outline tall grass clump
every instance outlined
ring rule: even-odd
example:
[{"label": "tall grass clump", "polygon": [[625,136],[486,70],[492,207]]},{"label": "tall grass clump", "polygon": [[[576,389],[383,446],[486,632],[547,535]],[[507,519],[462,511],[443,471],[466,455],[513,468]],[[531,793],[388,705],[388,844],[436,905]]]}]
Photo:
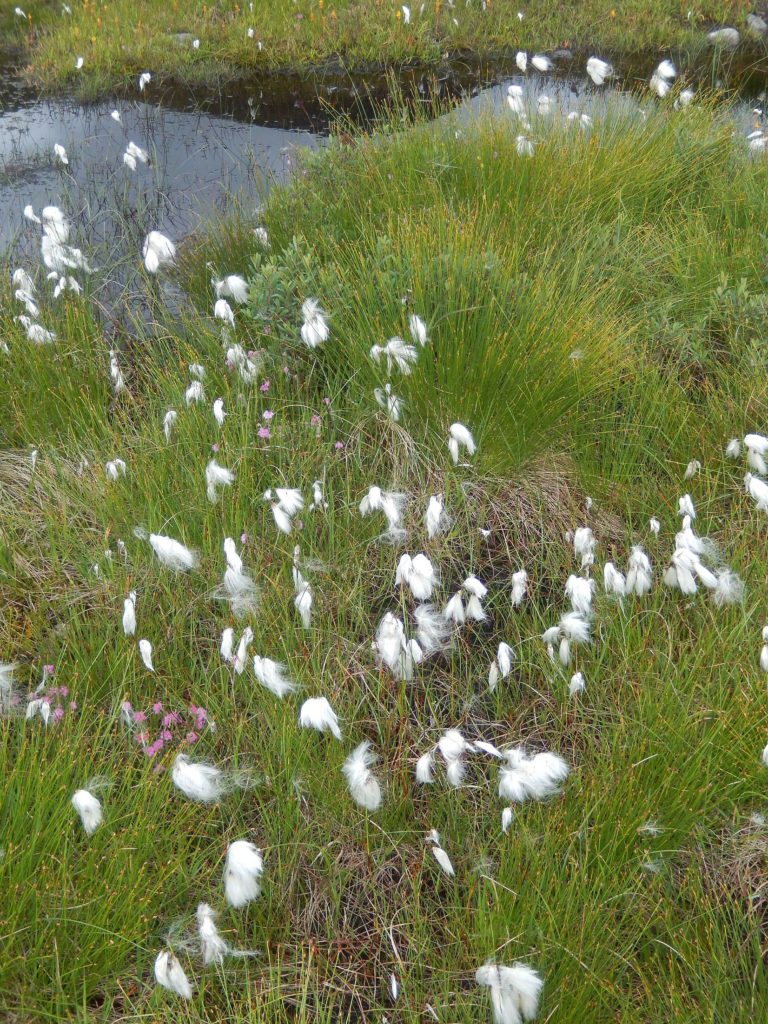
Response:
[{"label": "tall grass clump", "polygon": [[[54,344],[32,346],[18,321],[12,290],[3,292],[0,451],[0,662],[16,662],[15,698],[0,716],[0,1007],[10,1020],[257,1022],[489,1020],[490,1004],[473,977],[484,961],[529,963],[545,978],[539,1019],[560,1023],[753,1021],[768,999],[763,953],[767,924],[760,869],[765,849],[765,675],[759,669],[760,630],[767,620],[765,516],[743,492],[744,463],[725,460],[724,442],[766,425],[764,239],[768,170],[734,142],[726,114],[709,107],[631,113],[625,105],[596,118],[590,130],[554,119],[532,120],[533,157],[520,155],[507,112],[410,121],[401,114],[311,156],[260,211],[270,245],[243,219],[186,243],[175,275],[190,299],[164,312],[168,279],[145,281],[130,334],[111,331],[98,301],[109,266],[95,274],[86,294],[41,304]],[[393,580],[401,554],[425,552],[440,572],[434,601],[441,609],[472,573],[486,583],[485,618],[455,632],[453,645],[418,664],[410,681],[377,666],[370,644],[385,612],[412,622],[415,602]],[[560,754],[572,769],[560,796],[515,806],[511,828],[503,833],[496,761],[471,754],[464,786],[449,788],[439,759],[435,786],[414,783],[416,760],[453,726],[473,740]],[[663,586],[684,489],[697,504],[696,529],[744,580],[746,600],[719,606],[703,592],[685,598]],[[565,577],[581,570],[566,532],[589,524],[598,540],[592,642],[577,646],[570,667],[550,659],[540,635],[566,611]],[[368,352],[396,334],[408,339],[410,314],[423,317],[430,337],[409,373],[388,375],[403,412],[395,424],[372,396],[388,377]],[[281,700],[220,657],[222,630],[254,630],[250,652],[282,662],[300,689]],[[228,842],[249,839],[264,850],[263,894],[242,910],[226,905],[221,881]],[[244,784],[208,806],[188,801],[171,782],[177,753],[218,764]],[[654,565],[654,588],[645,598],[612,599],[599,584],[606,560],[623,568],[631,544],[643,543]],[[351,801],[341,765],[363,739],[378,752],[383,807],[370,814]],[[233,538],[259,594],[257,606],[238,618],[222,595],[223,538]],[[258,954],[203,967],[193,920],[198,902],[210,902],[229,945]],[[211,276],[245,272],[251,295],[228,328],[212,318]],[[382,537],[383,515],[360,516],[359,503],[371,485],[406,493],[402,536]],[[178,539],[200,555],[196,571],[174,575],[133,532],[137,526]],[[339,714],[342,741],[298,727],[300,702],[322,694]],[[186,1002],[153,984],[153,960],[172,947],[194,986]],[[301,304],[312,296],[329,312],[330,338],[312,352],[300,340]],[[298,486],[306,500],[288,535],[278,532],[265,491]],[[69,801],[88,782],[100,789],[105,823],[87,838]],[[448,426],[462,420],[478,439],[477,455],[454,468],[446,447]],[[294,558],[315,599],[309,629],[295,613]],[[206,465],[213,456],[235,476],[213,503],[206,495]],[[511,673],[492,690],[488,671],[502,641],[517,654]],[[429,496],[440,493],[450,519],[432,539],[423,522]],[[40,685],[57,713],[49,725],[24,713]],[[250,355],[255,378],[247,384],[225,354],[237,343]],[[513,573],[527,569],[530,595],[517,610],[509,602]],[[426,838],[436,828],[456,874],[442,874]],[[123,634],[123,600],[136,591],[137,635]],[[196,363],[203,366],[204,401],[186,404]],[[108,353],[116,352],[126,386],[115,392]],[[152,642],[154,672],[138,657],[139,638]],[[141,264],[135,239],[120,270]],[[127,471],[110,480],[105,465],[119,457]],[[308,508],[315,480],[328,507]],[[570,697],[571,674],[579,670],[587,687]],[[683,482],[685,465],[697,457],[702,471]],[[179,414],[167,439],[162,424],[171,408]],[[211,409],[220,397],[227,415],[219,426]]]}]

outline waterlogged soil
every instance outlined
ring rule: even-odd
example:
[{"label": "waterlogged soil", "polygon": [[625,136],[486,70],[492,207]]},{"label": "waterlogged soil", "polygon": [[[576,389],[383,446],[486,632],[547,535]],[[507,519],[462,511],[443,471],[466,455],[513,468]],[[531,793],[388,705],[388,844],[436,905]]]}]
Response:
[{"label": "waterlogged soil", "polygon": [[[78,226],[80,245],[112,264],[119,262],[118,243],[127,233],[138,238],[148,229],[162,230],[177,241],[200,227],[214,212],[226,212],[233,200],[255,207],[271,184],[289,174],[300,148],[321,146],[340,115],[357,124],[371,123],[380,108],[396,96],[428,108],[450,101],[464,104],[470,117],[484,97],[502,104],[506,86],[513,81],[523,84],[533,103],[539,91],[548,93],[563,111],[590,112],[609,95],[641,87],[649,78],[660,55],[645,53],[624,56],[616,65],[617,77],[612,91],[594,89],[583,73],[588,54],[559,49],[552,54],[555,64],[552,75],[520,74],[511,53],[490,61],[459,55],[439,67],[403,67],[397,73],[377,67],[352,76],[337,64],[327,64],[312,73],[223,78],[204,87],[169,81],[151,81],[146,88],[84,104],[71,97],[41,97],[19,74],[20,54],[0,56],[0,251],[36,259],[39,234],[23,216],[24,206],[62,205]],[[713,88],[740,98],[734,107],[738,124],[749,131],[752,106],[762,105],[768,81],[768,65],[743,48],[733,53],[721,52],[714,61],[711,51],[690,63],[683,54],[673,55],[684,83],[697,88]],[[150,164],[132,172],[122,165],[122,155],[129,140],[150,152]],[[53,154],[55,142],[66,147],[70,165],[62,167]],[[119,124],[110,115],[114,109],[120,113]]]}]

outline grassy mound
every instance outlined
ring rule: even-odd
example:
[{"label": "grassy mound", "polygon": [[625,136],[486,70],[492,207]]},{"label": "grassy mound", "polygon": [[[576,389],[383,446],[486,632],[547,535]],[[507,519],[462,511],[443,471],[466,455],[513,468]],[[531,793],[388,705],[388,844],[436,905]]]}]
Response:
[{"label": "grassy mound", "polygon": [[[411,124],[402,118],[310,157],[288,185],[271,193],[262,215],[272,244],[266,249],[243,222],[186,248],[181,269],[192,303],[134,336],[104,338],[92,279],[83,298],[41,299],[41,320],[59,335],[53,346],[31,346],[3,302],[2,588],[0,654],[19,663],[20,706],[0,719],[2,957],[0,991],[15,1019],[252,1021],[421,1020],[428,1003],[441,1020],[488,1020],[490,1009],[473,973],[486,959],[529,962],[545,976],[541,1019],[559,1022],[750,1020],[768,994],[764,968],[765,900],[751,900],[764,843],[765,682],[757,669],[760,629],[767,619],[765,518],[742,491],[743,466],[724,459],[725,441],[766,424],[765,238],[768,169],[734,142],[727,117],[708,108],[650,110],[644,119],[622,107],[591,126],[533,119],[534,156],[519,154],[515,127],[505,115]],[[393,583],[401,552],[426,552],[440,571],[439,606],[474,572],[488,585],[487,621],[468,626],[404,682],[376,666],[370,644],[385,611],[410,619],[414,602]],[[501,834],[496,763],[473,754],[463,787],[415,785],[415,760],[451,726],[473,739],[560,753],[573,769],[560,797],[517,807],[510,832]],[[565,611],[564,578],[579,569],[563,532],[589,523],[598,539],[598,560],[625,565],[630,543],[644,543],[655,566],[653,593],[620,603],[598,592],[592,643],[579,647],[569,669],[551,663],[539,635]],[[686,599],[662,586],[684,489],[698,505],[697,529],[745,579],[746,603],[718,608],[703,592]],[[284,662],[302,690],[281,701],[220,658],[220,633],[227,626],[253,628],[252,653]],[[189,802],[171,785],[170,766],[179,751],[248,776],[249,784],[208,807]],[[228,841],[250,838],[265,851],[264,894],[244,911],[225,907],[220,879]],[[351,801],[340,766],[363,738],[378,751],[384,806],[369,816]],[[234,537],[259,591],[258,611],[236,622],[219,594],[225,536]],[[211,902],[229,943],[260,955],[203,969],[191,938],[198,901]],[[251,294],[225,344],[212,310],[208,260],[220,274],[248,269]],[[425,318],[430,338],[409,374],[385,373],[368,350],[408,331],[412,311]],[[382,543],[383,516],[361,517],[357,506],[371,484],[408,493],[401,544]],[[300,486],[307,502],[317,479],[330,507],[299,512],[290,537],[277,533],[265,490]],[[134,526],[176,537],[200,552],[199,569],[181,577],[160,566]],[[152,961],[169,940],[196,988],[188,1004],[153,986]],[[326,695],[341,718],[342,742],[297,727],[300,702]],[[106,822],[87,839],[68,800],[98,775]],[[331,338],[313,352],[300,343],[301,303],[311,295],[329,311]],[[469,464],[452,467],[445,442],[455,419],[472,428],[479,450]],[[309,630],[297,618],[291,568],[295,544],[315,598]],[[448,531],[429,540],[422,520],[429,495],[440,492],[452,519]],[[24,720],[25,701],[43,676],[57,721]],[[206,498],[205,467],[212,455],[236,475],[214,504]],[[512,674],[489,691],[488,670],[501,640],[517,651]],[[237,340],[260,368],[249,386],[224,359]],[[372,396],[388,379],[404,406],[399,424],[386,417]],[[531,598],[516,612],[508,599],[513,572],[528,569]],[[457,874],[442,875],[424,837],[436,827]],[[186,407],[191,362],[205,365],[205,401]],[[137,637],[122,635],[122,600],[136,590]],[[113,393],[108,350],[115,349],[127,387]],[[130,733],[120,721],[124,701],[146,718]],[[154,644],[154,673],[138,657],[138,637]],[[578,668],[588,681],[581,696],[569,697],[569,676]],[[127,473],[110,481],[103,466],[119,456]],[[168,442],[161,427],[167,409],[179,412]],[[697,457],[704,469],[683,484],[685,464]],[[219,396],[228,414],[220,428],[210,408]],[[647,531],[651,514],[663,524],[658,539]],[[393,1006],[390,974],[401,988]]]}]

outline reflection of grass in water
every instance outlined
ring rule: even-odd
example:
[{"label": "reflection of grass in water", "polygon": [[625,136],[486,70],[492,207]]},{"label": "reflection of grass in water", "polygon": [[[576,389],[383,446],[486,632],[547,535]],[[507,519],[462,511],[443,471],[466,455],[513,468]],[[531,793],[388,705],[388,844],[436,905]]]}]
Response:
[{"label": "reflection of grass in water", "polygon": [[[108,350],[116,341],[90,306],[70,297],[42,314],[60,338],[52,348],[31,347],[11,320],[13,304],[2,282],[0,403],[4,444],[0,459],[0,652],[21,661],[20,683],[31,690],[47,661],[80,709],[50,729],[20,720],[0,721],[0,777],[3,783],[0,993],[18,1020],[183,1020],[191,1024],[329,1024],[350,1019],[420,1021],[427,1002],[443,1021],[487,1021],[490,1009],[472,974],[486,958],[530,961],[546,975],[541,1019],[560,1024],[753,1020],[764,999],[764,900],[757,900],[765,837],[748,815],[764,809],[765,682],[756,670],[759,628],[767,619],[765,521],[740,492],[742,467],[722,459],[725,439],[766,423],[764,266],[768,163],[751,159],[712,110],[667,108],[647,119],[612,112],[590,132],[533,117],[536,156],[519,157],[509,117],[405,130],[403,118],[308,160],[306,171],[265,205],[272,250],[259,249],[249,220],[229,221],[186,257],[192,303],[170,324],[155,302],[156,321],[118,345],[128,390],[116,398],[109,385]],[[426,550],[441,569],[444,600],[472,570],[489,584],[487,625],[465,631],[449,655],[428,660],[407,686],[375,668],[369,646],[379,616],[400,603],[392,582],[399,549],[374,541],[383,523],[358,516],[357,503],[372,483],[409,491],[409,551]],[[644,602],[596,599],[595,642],[576,656],[588,686],[579,701],[568,700],[568,673],[550,664],[538,636],[563,610],[562,586],[575,561],[562,533],[586,521],[585,493],[593,494],[599,560],[625,561],[630,542],[648,542],[658,585]],[[562,798],[518,808],[510,835],[500,834],[496,769],[473,757],[467,788],[414,787],[414,761],[452,724],[474,738],[557,749],[575,766]],[[222,538],[244,532],[244,563],[263,589],[252,652],[286,661],[307,695],[326,694],[343,721],[343,745],[297,730],[297,698],[279,703],[247,674],[233,681],[218,655],[219,635],[232,616],[211,594],[223,571]],[[171,789],[166,751],[160,775],[116,721],[125,698],[137,708],[205,706],[219,726],[194,748],[198,757],[258,772],[263,784],[212,807],[194,806]],[[677,526],[676,499],[683,486],[694,494],[699,532],[715,534],[725,557],[748,577],[747,605],[717,610],[703,595],[683,601],[658,583]],[[217,972],[177,947],[197,991],[187,1006],[152,988],[152,962],[172,925],[190,926],[199,899],[214,903],[231,944],[263,953]],[[426,318],[432,338],[410,377],[392,381],[407,400],[399,427],[376,411],[369,346],[406,331],[411,307]],[[249,389],[225,365],[220,325],[212,325],[209,260],[218,274],[250,270],[253,295],[232,336],[264,360],[258,383]],[[224,910],[220,878],[226,843],[247,836],[267,849],[264,895],[245,912]],[[351,803],[340,769],[344,755],[365,736],[381,751],[385,804],[371,820]],[[321,477],[331,506],[290,537],[278,536],[262,494],[268,486],[308,486]],[[202,551],[201,572],[172,578],[131,535],[138,523],[178,537]],[[96,772],[111,777],[103,827],[86,841],[68,800]],[[312,293],[330,309],[331,340],[313,355],[298,344],[300,302]],[[293,612],[290,565],[298,542],[316,595],[312,630],[302,631]],[[155,676],[145,673],[119,623],[123,597],[136,588],[139,633],[155,644]],[[469,468],[449,467],[444,428],[459,413],[477,433],[481,448]],[[237,482],[215,506],[205,499],[204,467],[214,442]],[[429,542],[422,521],[428,495],[442,491],[455,520],[449,532]],[[487,690],[488,667],[501,639],[518,648],[519,664],[493,694]],[[439,874],[422,838],[436,827],[456,867],[455,881]],[[532,600],[516,613],[509,606],[510,575],[523,565],[531,575]],[[185,409],[190,362],[206,365],[206,402]],[[126,267],[137,265],[142,223],[126,212]],[[107,483],[102,465],[119,455],[129,464],[126,478]],[[180,412],[170,444],[160,426],[169,407]],[[700,475],[683,485],[683,466],[695,456],[705,464]],[[220,394],[230,415],[219,429],[210,408]],[[403,990],[394,1009],[386,991],[391,971]],[[269,440],[258,439],[265,409],[275,411]],[[651,513],[664,521],[658,541],[646,529]],[[32,444],[40,451],[34,476],[27,455]],[[106,261],[92,288],[114,273]]]},{"label": "reflection of grass in water", "polygon": [[39,148],[32,153],[25,151],[22,158],[21,152],[16,159],[12,152],[7,158],[0,158],[0,186],[9,185],[24,181],[40,170],[48,170],[55,165],[51,154]]},{"label": "reflection of grass in water", "polygon": [[[747,6],[739,0],[705,0],[686,7],[673,0],[627,0],[613,8],[597,0],[551,0],[526,7],[522,23],[517,16],[517,5],[510,2],[472,3],[427,3],[411,2],[411,24],[405,24],[400,4],[391,0],[373,3],[362,0],[297,0],[281,3],[265,0],[239,6],[186,3],[181,10],[163,0],[137,4],[132,0],[116,0],[104,9],[77,5],[71,18],[56,19],[38,41],[32,56],[33,71],[44,85],[76,84],[97,92],[109,85],[118,86],[143,70],[188,81],[215,83],[237,71],[304,67],[331,59],[349,68],[417,61],[439,62],[446,52],[491,56],[521,48],[531,51],[554,49],[566,41],[571,45],[594,48],[615,56],[640,50],[657,51],[663,47],[698,53],[706,44],[705,32],[713,24],[731,24],[744,31]],[[74,71],[74,56],[82,53],[86,62],[82,72]],[[180,32],[190,33],[182,42],[171,37]],[[199,37],[200,47],[194,51],[190,39]]]}]

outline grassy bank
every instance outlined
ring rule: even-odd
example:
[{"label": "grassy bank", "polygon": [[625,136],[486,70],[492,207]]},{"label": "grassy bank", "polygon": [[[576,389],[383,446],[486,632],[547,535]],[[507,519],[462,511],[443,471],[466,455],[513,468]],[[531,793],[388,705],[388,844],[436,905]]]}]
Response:
[{"label": "grassy bank", "polygon": [[[706,44],[706,30],[726,24],[745,32],[750,5],[737,0],[684,4],[661,0],[615,4],[592,2],[522,5],[505,0],[412,4],[409,22],[396,0],[296,0],[277,3],[265,0],[248,3],[136,3],[120,0],[104,4],[81,2],[71,5],[71,14],[62,14],[61,5],[32,0],[24,9],[30,20],[9,17],[11,32],[32,42],[30,64],[34,77],[46,87],[70,86],[95,94],[105,88],[126,87],[139,72],[149,70],[159,76],[202,83],[237,73],[308,68],[339,61],[350,70],[409,62],[438,63],[447,54],[468,54],[485,59],[521,49],[537,52],[568,46],[616,57],[641,50],[681,50],[697,54]],[[76,58],[83,56],[83,69],[75,71]]]},{"label": "grassy bank", "polygon": [[[31,346],[3,297],[2,585],[0,655],[20,662],[16,682],[28,694],[50,664],[60,722],[23,721],[23,709],[0,719],[2,957],[0,989],[16,1021],[413,1021],[490,1020],[490,1006],[473,973],[487,959],[529,962],[545,977],[540,1019],[558,1023],[752,1021],[766,999],[765,820],[765,680],[757,668],[760,628],[768,620],[766,520],[742,491],[743,463],[724,459],[726,440],[766,425],[765,235],[768,164],[750,159],[725,115],[704,107],[636,116],[623,107],[596,119],[593,129],[532,115],[533,157],[518,153],[516,126],[503,115],[408,126],[395,118],[374,135],[312,155],[286,188],[273,191],[263,212],[270,248],[253,238],[253,221],[231,222],[186,248],[178,272],[193,301],[177,318],[162,315],[162,286],[149,282],[154,326],[106,341],[97,308],[103,268],[80,299],[42,300],[41,321],[59,334],[53,346]],[[370,644],[385,611],[409,617],[414,603],[393,584],[401,552],[425,551],[440,570],[440,607],[471,571],[488,584],[487,622],[459,629],[449,650],[427,659],[408,683],[375,666]],[[496,762],[473,754],[463,787],[415,785],[414,763],[451,726],[476,739],[557,751],[573,768],[560,797],[518,806],[508,835],[501,832]],[[568,669],[551,663],[539,635],[567,609],[562,586],[578,565],[564,532],[589,523],[598,539],[596,578],[610,557],[624,568],[630,544],[643,543],[654,564],[654,592],[620,603],[597,590],[593,636]],[[695,526],[746,581],[746,602],[719,608],[702,592],[689,599],[662,586],[685,490],[699,509]],[[206,262],[219,274],[246,271],[252,292],[229,338],[253,352],[260,371],[249,387],[225,361]],[[179,750],[249,775],[252,784],[207,807],[187,801],[171,784],[170,765]],[[221,629],[253,627],[252,653],[284,661],[303,690],[280,700],[220,659]],[[227,842],[248,837],[265,850],[264,894],[244,911],[225,907],[220,881]],[[260,592],[258,611],[237,622],[217,594],[224,536],[233,537]],[[384,806],[368,815],[352,803],[340,769],[345,756],[364,738],[379,752]],[[198,901],[211,902],[230,945],[259,955],[204,969],[191,939]],[[430,337],[410,375],[388,374],[368,350],[407,330],[411,311],[424,317]],[[358,503],[372,484],[409,493],[403,541],[381,543],[382,517],[360,517]],[[300,487],[306,500],[319,479],[330,507],[298,513],[291,536],[278,534],[264,492],[274,486]],[[198,571],[173,576],[132,533],[136,524],[176,537],[201,552]],[[152,984],[152,961],[170,941],[196,989],[185,1003]],[[119,720],[126,699],[159,731],[161,714],[182,714],[153,758]],[[88,840],[68,803],[74,790],[101,776],[105,822]],[[342,742],[297,727],[300,701],[324,694],[341,718]],[[315,351],[300,343],[301,302],[312,294],[330,313],[330,338]],[[303,629],[294,609],[291,564],[296,543],[315,598],[311,628]],[[466,422],[479,444],[470,465],[451,466],[445,442],[453,421]],[[213,448],[236,478],[214,504],[206,500],[204,472]],[[422,521],[429,495],[443,492],[452,525],[430,541]],[[511,676],[489,691],[488,668],[502,639],[518,654]],[[390,381],[404,408],[398,424],[377,408],[372,389]],[[442,875],[424,838],[438,828],[457,875]],[[205,365],[205,402],[185,407],[191,362]],[[524,566],[531,596],[516,612],[510,605],[511,574]],[[123,598],[136,589],[137,637],[122,635]],[[126,387],[116,395],[109,378],[109,347],[116,347]],[[154,643],[154,674],[141,665],[136,638]],[[127,474],[109,481],[104,464],[120,456]],[[180,414],[168,442],[161,425],[169,407]],[[579,668],[587,689],[570,698],[569,677]],[[228,414],[221,428],[210,410],[219,395]],[[697,457],[703,471],[683,483],[685,465]],[[188,709],[205,707],[214,731]]]}]

